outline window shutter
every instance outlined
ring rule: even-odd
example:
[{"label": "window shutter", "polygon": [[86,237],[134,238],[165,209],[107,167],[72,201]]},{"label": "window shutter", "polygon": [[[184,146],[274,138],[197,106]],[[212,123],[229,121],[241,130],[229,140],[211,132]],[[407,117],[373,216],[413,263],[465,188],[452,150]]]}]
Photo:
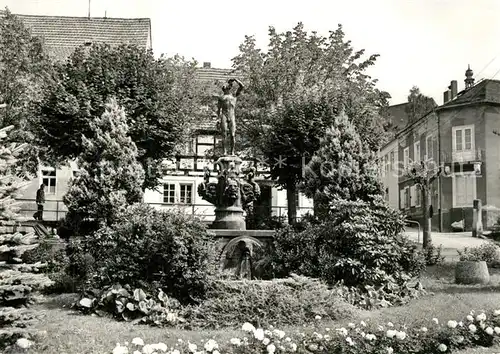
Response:
[{"label": "window shutter", "polygon": [[404,199],[405,193],[405,189],[401,189],[400,192],[400,209],[404,209],[405,205],[405,197]]}]

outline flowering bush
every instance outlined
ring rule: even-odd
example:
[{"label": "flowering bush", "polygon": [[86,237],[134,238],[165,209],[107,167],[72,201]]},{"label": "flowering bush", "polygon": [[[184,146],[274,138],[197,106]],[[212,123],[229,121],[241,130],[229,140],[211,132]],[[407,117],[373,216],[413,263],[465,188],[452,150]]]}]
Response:
[{"label": "flowering bush", "polygon": [[[450,320],[443,323],[435,318],[430,321],[428,327],[410,328],[389,323],[382,325],[377,325],[362,321],[358,323],[350,323],[345,327],[333,329],[315,327],[312,333],[287,333],[272,327],[265,330],[246,322],[241,328],[244,333],[243,338],[232,338],[226,343],[218,343],[213,339],[197,344],[180,340],[174,345],[170,347],[163,343],[153,344],[145,344],[141,338],[134,338],[131,343],[117,344],[111,353],[116,354],[132,353],[137,354],[169,353],[174,354],[188,353],[205,354],[215,354],[226,353],[230,354],[259,353],[265,353],[269,354],[293,352],[299,353],[352,354],[404,354],[408,353],[427,354],[450,353],[454,351],[476,346],[488,347],[500,343],[500,309],[487,316],[484,312],[475,315],[473,311],[462,321]],[[316,316],[316,320],[321,320],[320,316]]]},{"label": "flowering bush", "polygon": [[462,251],[456,250],[460,257],[460,261],[484,261],[490,266],[496,266],[500,265],[500,247],[493,242],[489,242],[477,247],[470,248],[466,247]]}]

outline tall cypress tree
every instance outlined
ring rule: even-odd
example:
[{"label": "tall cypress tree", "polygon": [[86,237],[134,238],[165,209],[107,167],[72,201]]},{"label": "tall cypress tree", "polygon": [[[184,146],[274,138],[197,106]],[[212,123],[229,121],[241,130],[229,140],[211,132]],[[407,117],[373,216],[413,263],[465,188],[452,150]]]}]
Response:
[{"label": "tall cypress tree", "polygon": [[325,136],[321,139],[319,148],[306,167],[304,173],[304,181],[301,186],[301,190],[310,198],[314,198],[315,212],[320,217],[327,211],[329,203],[335,199],[372,201],[374,195],[380,194],[382,190],[377,174],[376,155],[362,141],[354,125],[342,111],[335,119],[333,125],[326,130]]},{"label": "tall cypress tree", "polygon": [[64,197],[64,202],[68,209],[67,219],[77,229],[82,221],[89,220],[93,230],[104,225],[110,225],[115,219],[118,213],[129,205],[143,200],[142,186],[145,174],[142,165],[137,161],[138,149],[128,134],[128,128],[124,110],[118,106],[116,100],[112,99],[107,102],[104,114],[90,123],[91,134],[82,137],[83,150],[77,162],[80,171],[71,182],[67,193]]}]

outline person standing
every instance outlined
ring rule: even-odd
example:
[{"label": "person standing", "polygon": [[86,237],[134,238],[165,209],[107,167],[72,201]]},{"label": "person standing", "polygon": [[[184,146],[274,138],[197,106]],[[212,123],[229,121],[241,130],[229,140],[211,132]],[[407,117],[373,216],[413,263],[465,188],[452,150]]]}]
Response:
[{"label": "person standing", "polygon": [[37,190],[36,197],[37,211],[34,215],[34,219],[42,221],[43,219],[43,212],[45,200],[45,184],[41,184],[39,189]]}]

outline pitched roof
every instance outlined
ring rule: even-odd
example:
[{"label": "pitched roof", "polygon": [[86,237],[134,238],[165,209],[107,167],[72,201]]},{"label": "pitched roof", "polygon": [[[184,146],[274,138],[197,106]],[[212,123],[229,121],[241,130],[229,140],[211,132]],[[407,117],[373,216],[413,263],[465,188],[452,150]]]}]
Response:
[{"label": "pitched roof", "polygon": [[147,18],[137,18],[131,19],[117,18],[75,17],[24,15],[15,14],[31,32],[33,36],[41,38],[43,43],[44,49],[49,56],[56,60],[65,60],[78,47],[87,43],[106,43],[110,45],[133,44],[145,49],[151,48],[151,21]]},{"label": "pitched roof", "polygon": [[456,98],[437,108],[439,110],[453,107],[453,106],[466,104],[485,103],[493,103],[500,104],[500,80],[485,79],[479,82],[475,85],[469,89],[461,91]]},{"label": "pitched roof", "polygon": [[197,70],[197,79],[202,82],[212,82],[214,83],[218,81],[227,81],[230,77],[233,71],[232,69],[207,68],[202,67]]}]

